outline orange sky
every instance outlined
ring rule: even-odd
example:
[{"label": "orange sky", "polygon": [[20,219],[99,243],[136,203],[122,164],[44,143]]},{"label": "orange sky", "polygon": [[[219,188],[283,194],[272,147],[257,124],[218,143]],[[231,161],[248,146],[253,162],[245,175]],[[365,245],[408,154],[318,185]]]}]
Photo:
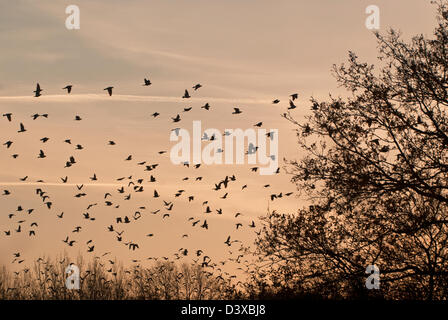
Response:
[{"label": "orange sky", "polygon": [[[434,7],[427,1],[304,1],[109,1],[9,1],[0,3],[0,39],[2,46],[0,57],[0,113],[13,112],[12,123],[0,118],[0,142],[15,141],[10,149],[0,146],[0,191],[9,190],[11,195],[1,196],[0,235],[0,263],[10,265],[14,252],[20,252],[27,264],[40,255],[55,255],[65,250],[70,254],[87,254],[86,240],[93,240],[96,255],[110,252],[127,263],[132,259],[144,259],[151,256],[170,256],[181,247],[193,252],[199,248],[218,260],[227,259],[231,249],[223,243],[228,235],[247,244],[253,240],[254,232],[248,225],[266,212],[268,208],[293,213],[304,201],[296,195],[269,202],[269,194],[296,191],[286,174],[265,177],[250,171],[251,165],[223,165],[203,166],[198,169],[175,166],[169,161],[169,150],[174,144],[168,139],[172,128],[180,127],[191,131],[193,120],[201,120],[203,128],[246,129],[261,121],[265,129],[279,129],[279,159],[300,157],[301,153],[296,146],[293,127],[279,116],[288,108],[288,94],[298,92],[297,108],[291,112],[299,120],[309,112],[309,97],[324,99],[331,93],[343,94],[330,74],[331,64],[344,62],[348,50],[355,51],[364,60],[373,62],[377,54],[374,36],[364,26],[366,6],[377,4],[381,11],[381,32],[391,26],[400,29],[406,37],[421,32],[430,34],[434,25]],[[117,225],[116,230],[125,231],[123,239],[139,243],[140,250],[132,251],[116,241],[116,235],[105,229],[119,216],[132,216],[140,206],[146,206],[141,218],[126,225]],[[132,193],[132,199],[126,202],[116,189],[128,184],[115,179],[130,176],[145,179],[143,193]],[[65,7],[70,4],[78,4],[81,11],[81,29],[73,31],[65,29]],[[213,191],[214,184],[232,173],[238,178],[225,190]],[[47,191],[54,205],[49,211],[35,193],[37,186]],[[204,85],[189,100],[181,98],[184,90],[198,83]],[[191,226],[188,217],[209,221],[209,230]],[[162,220],[163,200],[175,203],[169,217]],[[156,170],[146,173],[140,161],[160,164]],[[99,204],[88,212],[96,221],[85,220],[82,215],[91,202]],[[76,198],[76,184],[85,184],[86,197]],[[104,195],[107,191],[113,195],[110,199],[118,208],[104,206]],[[44,90],[40,98],[31,97],[37,81]],[[68,169],[63,166],[70,156],[75,156],[78,164]],[[36,236],[31,238],[27,235],[31,222],[37,222]],[[78,241],[73,248],[61,241],[67,236]],[[60,88],[73,83],[73,93],[67,96]],[[202,203],[207,200],[214,213],[205,214]],[[101,89],[114,85],[114,95],[110,97]],[[19,220],[25,220],[21,234],[14,232]],[[25,209],[34,208],[33,214],[15,211],[19,205]],[[35,114],[49,113],[49,118],[30,119]],[[149,77],[153,84],[147,88],[142,85],[144,77]],[[244,111],[240,116],[231,115],[236,105]],[[170,121],[177,113],[183,117],[179,124]],[[210,111],[199,109],[206,101],[212,106]],[[48,155],[46,159],[36,159],[41,149]],[[79,235],[71,232],[77,225],[83,227]],[[21,121],[28,130],[17,134]],[[69,176],[69,182],[64,186],[59,178]],[[174,196],[178,189],[186,189],[181,197]],[[157,179],[156,183],[147,182],[152,173]],[[38,140],[44,137],[51,138],[45,145]],[[160,198],[153,199],[154,188],[160,193]],[[243,228],[235,230],[236,222],[243,222]],[[74,150],[75,144],[82,144],[84,150]],[[161,115],[154,120],[150,115],[157,111]],[[272,105],[271,100],[281,99],[279,105]],[[116,142],[116,146],[107,146],[109,139]],[[94,172],[99,181],[89,181]],[[73,121],[76,115],[82,116],[83,121]],[[222,216],[215,213],[218,208],[224,209]],[[5,237],[5,230],[11,230],[12,236]],[[70,137],[72,146],[62,142]],[[242,212],[242,217],[234,218],[235,212]],[[188,202],[188,195],[194,195],[194,201]],[[167,150],[168,154],[158,155],[160,150]],[[162,209],[156,216],[149,212]],[[16,160],[10,156],[15,153],[20,155]],[[64,211],[62,220],[55,216]],[[181,112],[188,105],[192,111]],[[123,161],[131,154],[133,161]],[[35,185],[40,178],[46,183]],[[153,238],[145,237],[149,233],[155,233]],[[19,181],[25,176],[29,176],[26,182]],[[200,175],[203,181],[193,181]],[[227,200],[221,198],[227,192]]]}]

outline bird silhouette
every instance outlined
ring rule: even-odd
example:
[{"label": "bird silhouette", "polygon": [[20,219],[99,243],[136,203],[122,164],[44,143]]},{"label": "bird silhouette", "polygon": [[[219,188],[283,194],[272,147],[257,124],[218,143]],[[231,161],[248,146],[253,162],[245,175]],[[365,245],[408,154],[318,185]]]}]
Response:
[{"label": "bird silhouette", "polygon": [[191,97],[187,89],[185,89],[184,96],[183,94],[182,98],[190,98]]},{"label": "bird silhouette", "polygon": [[13,121],[12,120],[12,113],[7,113],[3,114],[3,117],[6,117],[9,122]]},{"label": "bird silhouette", "polygon": [[174,121],[172,122],[179,122],[181,119],[179,114],[178,113],[176,117],[175,117],[170,118]]},{"label": "bird silhouette", "polygon": [[20,123],[20,128],[18,132],[18,133],[22,133],[27,131],[24,126],[23,123]]},{"label": "bird silhouette", "polygon": [[107,90],[107,91],[110,97],[111,95],[112,97],[112,92],[114,87],[110,86],[105,88],[102,90]]},{"label": "bird silhouette", "polygon": [[296,106],[293,101],[294,100],[289,100],[289,105],[288,110],[291,110],[296,108]]},{"label": "bird silhouette", "polygon": [[66,90],[67,90],[67,93],[70,94],[73,86],[72,85],[68,85],[66,86],[63,88],[61,89]]},{"label": "bird silhouette", "polygon": [[36,88],[36,90],[32,92],[36,93],[35,94],[35,97],[37,97],[41,96],[41,92],[43,91],[40,86],[39,83],[37,83]]},{"label": "bird silhouette", "polygon": [[13,141],[8,141],[3,144],[4,145],[9,149],[13,143]]},{"label": "bird silhouette", "polygon": [[234,108],[234,112],[231,113],[233,114],[240,114],[243,112],[238,108]]}]

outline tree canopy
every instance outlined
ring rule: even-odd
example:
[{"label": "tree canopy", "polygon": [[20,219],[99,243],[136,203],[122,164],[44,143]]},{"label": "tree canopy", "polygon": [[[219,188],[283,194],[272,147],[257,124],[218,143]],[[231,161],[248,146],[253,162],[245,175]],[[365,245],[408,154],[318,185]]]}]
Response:
[{"label": "tree canopy", "polygon": [[[324,297],[380,297],[394,299],[447,299],[448,227],[447,213],[448,197],[448,47],[448,10],[446,1],[439,1],[437,5],[436,25],[433,37],[415,36],[407,43],[398,32],[391,30],[384,34],[376,33],[379,54],[377,66],[359,61],[355,53],[349,52],[348,63],[333,67],[336,80],[348,93],[348,98],[331,98],[327,101],[311,100],[311,115],[304,121],[298,121],[288,113],[283,116],[296,126],[299,147],[304,151],[303,159],[287,161],[287,168],[299,190],[312,201],[312,205],[294,214],[269,213],[265,218],[265,227],[257,242],[258,253],[263,257],[253,283],[274,284],[280,290],[299,293],[319,294]],[[367,290],[365,286],[366,267],[373,264],[380,268],[381,290]]]}]

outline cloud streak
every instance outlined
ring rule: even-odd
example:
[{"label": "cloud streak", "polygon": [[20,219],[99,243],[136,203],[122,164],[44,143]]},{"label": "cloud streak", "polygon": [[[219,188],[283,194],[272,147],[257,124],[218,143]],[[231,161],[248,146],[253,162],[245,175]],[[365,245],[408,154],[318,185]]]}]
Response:
[{"label": "cloud streak", "polygon": [[[65,102],[69,103],[73,102],[94,101],[111,101],[140,102],[185,102],[186,100],[180,97],[160,96],[125,95],[114,95],[110,97],[106,95],[96,94],[78,94],[76,95],[47,95],[39,97],[38,99],[41,100],[52,102]],[[212,102],[234,103],[255,104],[267,104],[271,101],[267,99],[231,98],[206,97],[195,97],[195,101]],[[0,96],[0,101],[23,102],[32,101],[37,99],[32,96]]]}]

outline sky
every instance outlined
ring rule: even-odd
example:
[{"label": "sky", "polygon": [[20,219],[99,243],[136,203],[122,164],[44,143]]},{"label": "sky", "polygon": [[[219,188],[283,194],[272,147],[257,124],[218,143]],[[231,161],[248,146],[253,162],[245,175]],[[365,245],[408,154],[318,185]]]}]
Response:
[{"label": "sky", "polygon": [[[297,145],[294,126],[279,116],[287,110],[289,94],[300,93],[291,115],[302,121],[310,111],[310,97],[326,100],[331,92],[332,96],[346,95],[331,75],[331,66],[345,62],[349,50],[357,53],[361,60],[374,63],[377,56],[375,36],[365,27],[366,7],[374,3],[380,10],[380,33],[392,27],[401,31],[406,40],[419,32],[430,36],[435,24],[435,7],[428,1],[369,1],[358,0],[324,1],[206,0],[137,1],[100,0],[92,1],[18,1],[0,1],[0,113],[13,113],[11,123],[4,116],[0,120],[0,142],[13,141],[11,148],[0,145],[0,193],[7,189],[12,194],[0,197],[0,263],[16,269],[12,253],[20,252],[26,266],[39,256],[54,256],[64,251],[71,255],[101,255],[108,252],[125,264],[151,257],[171,256],[181,248],[190,250],[186,260],[193,258],[196,250],[201,249],[216,261],[236,257],[238,242],[228,247],[224,242],[228,236],[250,246],[260,225],[258,218],[270,209],[291,214],[306,203],[306,197],[290,182],[291,176],[283,171],[283,158],[298,159],[304,155]],[[262,129],[278,129],[280,175],[262,176],[249,170],[254,165],[203,165],[198,169],[172,164],[169,155],[174,143],[169,140],[172,128],[182,128],[192,132],[193,121],[200,121],[203,129],[252,129],[257,122],[263,122]],[[77,5],[80,9],[80,30],[68,30],[65,26],[67,5]],[[225,190],[213,191],[216,183],[230,175],[237,176]],[[35,191],[40,187],[50,196],[53,206],[49,211]],[[128,182],[143,178],[144,193],[135,193],[128,186]],[[209,230],[192,226],[190,218],[208,222]],[[107,227],[112,224],[117,231],[124,231],[122,243],[117,241],[115,232],[108,232]],[[294,192],[291,196],[271,201],[270,194]],[[132,219],[130,224],[115,224],[115,218],[126,216]],[[129,241],[139,244],[139,250],[131,251],[123,244]],[[150,173],[138,162],[160,165]],[[71,155],[78,161],[72,168],[63,168]],[[44,90],[39,98],[33,97],[37,82]],[[105,206],[104,193],[111,193],[112,206]],[[70,248],[62,241],[67,237],[77,242]],[[93,253],[87,253],[87,240],[96,246]],[[68,84],[74,85],[70,96],[62,88]],[[109,97],[103,88],[114,86],[113,96]],[[173,209],[168,212],[162,201],[173,202]],[[182,99],[185,88],[191,92],[192,98]],[[243,110],[242,115],[231,114],[235,106]],[[48,157],[38,160],[39,150],[44,150]],[[142,86],[144,77],[151,79],[151,86]],[[178,114],[183,118],[177,124],[170,119]],[[32,121],[31,114],[49,114]],[[18,133],[20,122],[27,128],[26,132]],[[199,108],[208,102],[212,106],[209,111]],[[143,216],[135,221],[132,217],[138,210]],[[204,86],[195,92],[191,87],[198,83]],[[155,183],[147,182],[152,174],[158,179]],[[36,237],[27,236],[30,229],[36,230]],[[123,195],[116,191],[123,186],[127,189]],[[203,213],[208,204],[214,213]],[[83,227],[79,233],[72,232],[77,225]],[[86,212],[96,220],[83,219]],[[86,193],[86,197],[74,198],[80,192]],[[178,190],[185,190],[179,198],[175,196]],[[20,233],[15,232],[19,224],[24,228]],[[75,150],[76,144],[81,144],[84,150]],[[161,195],[153,199],[154,188]],[[156,119],[150,116],[155,112],[161,113]],[[44,137],[50,138],[45,144],[39,140]],[[79,192],[75,186],[82,184],[84,188]],[[192,107],[192,111],[182,112],[185,107]],[[98,181],[89,180],[96,173]],[[88,211],[87,205],[98,203]],[[249,228],[253,220],[257,228]],[[244,226],[236,230],[238,221]],[[83,121],[74,121],[77,114]],[[72,145],[63,142],[71,138]],[[112,139],[117,145],[107,145]],[[221,207],[223,215],[215,213]],[[124,161],[131,154],[132,161]],[[123,200],[130,193],[131,200]],[[56,217],[63,211],[63,219]],[[16,211],[20,205],[25,211]],[[39,227],[30,227],[34,221]],[[188,196],[195,196],[189,203]]]}]

